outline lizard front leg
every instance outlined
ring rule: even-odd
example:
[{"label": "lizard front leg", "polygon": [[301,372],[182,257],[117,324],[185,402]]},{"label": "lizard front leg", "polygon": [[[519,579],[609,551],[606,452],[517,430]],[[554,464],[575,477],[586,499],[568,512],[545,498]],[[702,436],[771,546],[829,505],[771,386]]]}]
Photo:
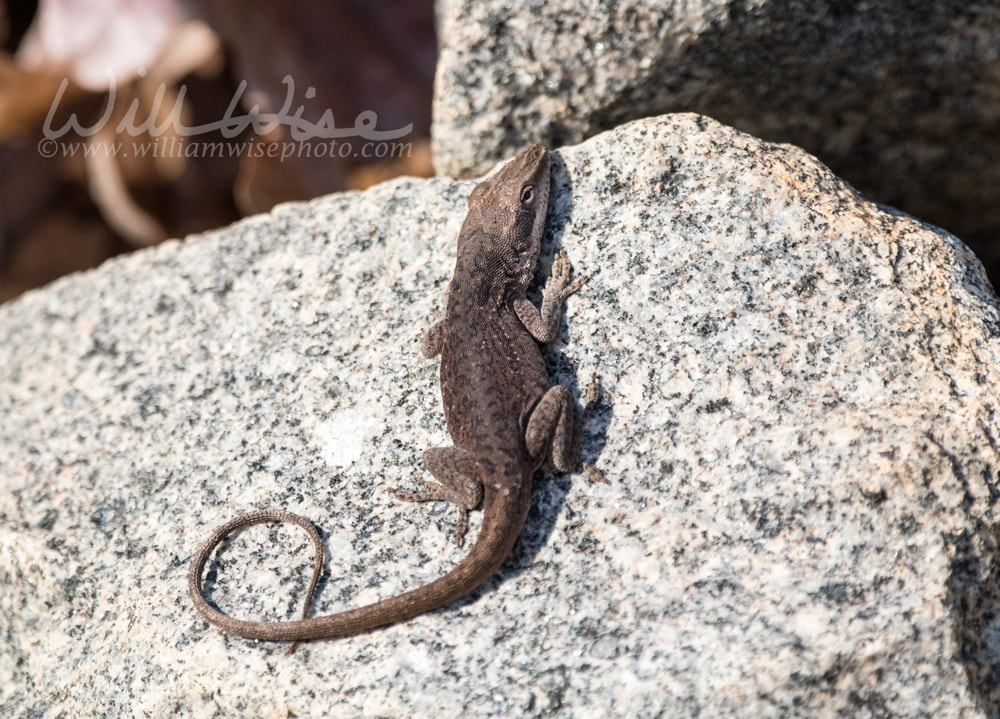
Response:
[{"label": "lizard front leg", "polygon": [[482,500],[483,488],[479,476],[479,467],[471,452],[457,447],[427,449],[423,456],[425,468],[436,478],[437,483],[421,480],[423,491],[418,493],[410,493],[392,489],[388,490],[399,500],[411,502],[442,500],[451,502],[457,506],[459,511],[459,518],[455,529],[456,543],[461,546],[467,529],[469,512],[478,507]]},{"label": "lizard front leg", "polygon": [[444,342],[445,321],[438,321],[428,329],[423,339],[421,347],[421,351],[424,357],[430,359],[440,354],[443,348]]},{"label": "lizard front leg", "polygon": [[572,267],[565,251],[559,251],[555,256],[549,278],[543,290],[542,308],[540,312],[524,295],[513,300],[513,307],[522,324],[537,341],[544,343],[550,342],[555,338],[562,314],[562,306],[566,298],[578,291],[586,281],[586,276],[571,281]]}]

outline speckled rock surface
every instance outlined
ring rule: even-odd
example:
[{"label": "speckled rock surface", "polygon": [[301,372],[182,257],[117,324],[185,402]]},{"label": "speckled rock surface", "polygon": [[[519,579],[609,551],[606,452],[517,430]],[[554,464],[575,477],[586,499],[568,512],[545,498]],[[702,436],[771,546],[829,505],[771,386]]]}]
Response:
[{"label": "speckled rock surface", "polygon": [[701,112],[757,136],[806,148],[872,198],[895,206],[955,232],[1000,271],[1000,206],[996,191],[1000,181],[1000,3],[932,3],[901,0],[874,2],[828,2],[824,0],[710,0],[703,2],[649,2],[592,0],[512,3],[507,0],[449,0],[443,4],[434,110],[434,155],[438,170],[449,175],[480,172],[532,140],[556,146],[574,143],[634,118],[684,111]]},{"label": "speckled rock surface", "polygon": [[[278,209],[229,228],[113,261],[0,307],[0,712],[3,717],[140,717],[831,716],[978,717],[998,715],[997,533],[1000,311],[975,259],[952,235],[870,204],[802,151],[760,142],[704,118],[683,114],[633,123],[557,154],[543,273],[555,247],[562,247],[591,282],[571,300],[559,340],[546,350],[556,379],[578,392],[596,366],[606,391],[584,446],[611,484],[540,473],[525,533],[499,575],[458,604],[367,635],[288,647],[228,637],[200,620],[186,599],[185,576],[191,556],[212,528],[258,505],[283,507],[313,518],[323,529],[330,558],[316,613],[370,601],[444,573],[462,554],[448,539],[456,516],[444,506],[397,504],[384,489],[419,479],[421,450],[447,442],[436,386],[437,363],[419,358],[420,332],[440,313],[470,182],[405,180]],[[210,599],[228,611],[246,617],[292,617],[307,580],[306,538],[292,529],[255,527],[229,541],[206,575]]]}]

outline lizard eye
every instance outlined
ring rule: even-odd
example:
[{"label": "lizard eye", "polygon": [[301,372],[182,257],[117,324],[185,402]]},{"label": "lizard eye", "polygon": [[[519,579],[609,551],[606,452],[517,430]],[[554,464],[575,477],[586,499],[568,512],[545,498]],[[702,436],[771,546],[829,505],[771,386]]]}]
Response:
[{"label": "lizard eye", "polygon": [[520,201],[522,205],[531,204],[534,199],[534,186],[529,184],[524,186],[521,191],[520,197]]}]

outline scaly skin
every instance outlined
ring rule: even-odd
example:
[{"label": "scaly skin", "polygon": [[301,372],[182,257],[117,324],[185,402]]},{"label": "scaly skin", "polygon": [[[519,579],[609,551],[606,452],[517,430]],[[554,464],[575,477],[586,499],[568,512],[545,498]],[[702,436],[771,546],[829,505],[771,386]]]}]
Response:
[{"label": "scaly skin", "polygon": [[[571,267],[564,253],[557,254],[539,311],[524,295],[533,276],[546,217],[550,178],[550,156],[544,147],[535,143],[474,189],[458,240],[458,256],[448,294],[446,317],[427,332],[422,349],[426,357],[441,356],[440,384],[447,425],[454,447],[429,449],[424,455],[425,465],[438,482],[426,482],[421,494],[394,493],[404,501],[448,500],[459,506],[458,536],[464,534],[468,512],[482,504],[484,514],[481,531],[467,556],[447,574],[430,583],[379,602],[327,616],[305,618],[322,570],[322,545],[318,532],[308,520],[281,510],[261,510],[238,517],[216,531],[199,549],[189,572],[189,592],[196,609],[211,623],[228,632],[253,639],[298,640],[347,635],[400,621],[448,604],[468,593],[494,574],[509,554],[521,530],[528,510],[532,476],[548,454],[559,471],[573,471],[578,461],[575,405],[570,391],[562,386],[550,387],[538,343],[551,341],[557,332],[564,300],[582,286],[584,278],[571,281]],[[317,555],[302,620],[282,622],[241,621],[224,614],[206,602],[201,585],[202,570],[216,547],[232,531],[262,521],[290,521],[308,530]]]}]

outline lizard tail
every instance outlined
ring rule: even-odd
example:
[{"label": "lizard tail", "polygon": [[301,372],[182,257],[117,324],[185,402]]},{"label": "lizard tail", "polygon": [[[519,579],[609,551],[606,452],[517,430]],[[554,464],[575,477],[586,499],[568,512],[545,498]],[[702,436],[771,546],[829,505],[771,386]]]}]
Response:
[{"label": "lizard tail", "polygon": [[[264,509],[239,516],[217,529],[201,547],[192,562],[188,578],[189,595],[197,611],[212,624],[223,630],[246,638],[269,640],[301,640],[350,635],[404,620],[451,603],[474,589],[495,573],[512,549],[527,515],[530,491],[514,492],[505,497],[486,487],[482,528],[468,555],[448,573],[436,580],[382,601],[330,615],[306,618],[322,571],[323,551],[321,538],[316,528],[309,520],[284,510]],[[278,521],[296,524],[307,531],[316,550],[312,576],[306,595],[301,620],[278,622],[244,621],[226,615],[208,603],[203,593],[201,579],[205,565],[216,547],[233,531],[264,521]]]}]

